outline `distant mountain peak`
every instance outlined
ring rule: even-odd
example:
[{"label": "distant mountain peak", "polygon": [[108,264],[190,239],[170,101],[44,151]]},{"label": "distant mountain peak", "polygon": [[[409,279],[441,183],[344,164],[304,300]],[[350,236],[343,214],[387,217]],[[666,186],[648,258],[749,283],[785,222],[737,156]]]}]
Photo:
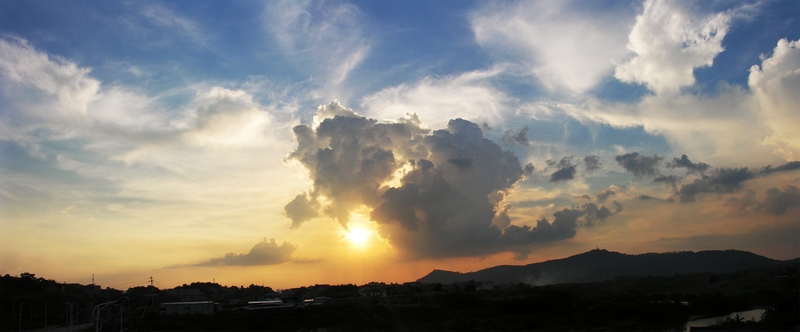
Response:
[{"label": "distant mountain peak", "polygon": [[481,281],[490,281],[496,283],[524,283],[538,285],[561,283],[606,281],[619,276],[664,276],[689,273],[704,272],[725,273],[758,266],[776,265],[782,262],[746,251],[738,250],[721,250],[668,252],[664,253],[626,254],[598,248],[569,257],[521,266],[503,265],[488,268],[474,272],[464,273],[436,269],[417,281],[425,283],[450,283],[470,280]]}]

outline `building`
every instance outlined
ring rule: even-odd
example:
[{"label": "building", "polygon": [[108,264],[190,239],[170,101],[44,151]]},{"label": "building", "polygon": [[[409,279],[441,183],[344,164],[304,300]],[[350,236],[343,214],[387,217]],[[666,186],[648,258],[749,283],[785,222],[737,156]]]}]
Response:
[{"label": "building", "polygon": [[221,305],[212,301],[198,301],[196,302],[169,302],[160,304],[160,315],[213,315],[222,309]]}]

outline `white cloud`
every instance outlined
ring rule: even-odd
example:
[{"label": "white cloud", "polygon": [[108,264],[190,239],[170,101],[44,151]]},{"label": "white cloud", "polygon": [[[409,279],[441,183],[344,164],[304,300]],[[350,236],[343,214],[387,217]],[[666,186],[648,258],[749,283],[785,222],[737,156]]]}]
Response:
[{"label": "white cloud", "polygon": [[78,207],[75,205],[69,205],[60,211],[60,214],[67,214],[74,209]]},{"label": "white cloud", "polygon": [[[105,86],[89,75],[89,70],[67,60],[56,58],[37,50],[22,39],[0,40],[0,139],[30,156],[19,161],[36,163],[36,167],[20,167],[0,191],[3,196],[34,203],[44,196],[66,204],[80,201],[81,211],[112,211],[131,198],[143,201],[141,208],[127,210],[135,217],[150,216],[145,220],[160,220],[151,216],[176,213],[176,220],[198,220],[206,218],[228,218],[235,214],[244,222],[255,216],[269,214],[267,207],[277,203],[274,221],[281,222],[280,208],[285,202],[264,197],[279,194],[287,188],[295,189],[304,184],[291,176],[299,172],[282,164],[282,159],[292,148],[291,126],[295,120],[286,116],[279,119],[271,115],[277,106],[261,104],[247,91],[204,83],[175,88],[154,96],[145,95],[136,89],[120,85]],[[174,103],[191,91],[198,91],[184,103]],[[243,202],[252,209],[227,210]],[[184,202],[200,202],[203,217],[199,217],[198,207]],[[105,198],[96,204],[86,198],[99,196]],[[169,208],[158,204],[170,201]],[[31,174],[26,173],[25,168],[33,169]]]},{"label": "white cloud", "polygon": [[750,91],[731,85],[720,85],[716,96],[706,96],[689,93],[673,93],[649,95],[635,105],[606,102],[590,99],[577,103],[558,105],[568,114],[578,119],[607,123],[616,127],[643,126],[649,133],[663,135],[675,151],[686,154],[695,159],[715,165],[761,166],[765,163],[777,163],[796,160],[800,154],[797,120],[800,116],[797,106],[800,102],[796,91],[800,90],[800,53],[797,49],[797,42],[780,40],[771,57],[765,57],[761,66],[756,65],[752,67],[749,81]]},{"label": "white cloud", "polygon": [[578,103],[558,105],[568,114],[582,121],[594,121],[608,124],[615,127],[628,127],[641,126],[648,132],[655,135],[663,135],[674,151],[687,154],[692,158],[715,165],[745,165],[760,166],[765,162],[779,162],[762,146],[762,140],[769,132],[769,128],[755,112],[756,106],[752,97],[747,91],[735,86],[722,86],[717,96],[709,97],[690,94],[646,96],[636,105],[612,103],[591,99]]},{"label": "white cloud", "polygon": [[800,50],[798,41],[788,41],[782,38],[777,44],[771,57],[764,57],[761,67],[754,65],[751,69],[749,80],[749,85],[758,103],[759,111],[774,132],[764,139],[764,144],[774,147],[774,153],[789,161],[797,160],[800,156],[800,93]]},{"label": "white cloud", "polygon": [[[15,38],[10,39],[0,39],[0,74],[11,85],[28,89],[36,92],[29,91],[27,97],[42,102],[41,95],[33,95],[37,92],[45,93],[49,106],[42,108],[31,108],[24,110],[28,115],[44,119],[56,117],[60,118],[65,117],[84,116],[88,104],[99,97],[100,82],[88,76],[90,69],[82,68],[71,62],[36,51],[26,40]],[[6,89],[14,88],[7,84]],[[23,96],[14,96],[18,98]]]},{"label": "white cloud", "polygon": [[402,118],[407,113],[416,113],[424,123],[432,128],[444,128],[450,119],[461,118],[478,122],[487,121],[496,123],[501,121],[503,113],[507,113],[512,107],[514,100],[495,88],[488,81],[502,72],[503,68],[494,68],[489,70],[468,72],[457,76],[451,76],[439,78],[427,77],[413,84],[405,84],[385,89],[363,98],[361,105],[363,111],[367,116],[382,120]]},{"label": "white cloud", "polygon": [[197,44],[206,46],[206,38],[203,34],[197,24],[193,21],[177,14],[168,8],[161,5],[150,5],[143,8],[141,14],[155,24],[164,27],[173,28],[173,31],[179,31],[184,35],[194,40]]},{"label": "white cloud", "polygon": [[696,17],[678,1],[647,0],[644,4],[643,12],[636,18],[636,23],[630,33],[627,47],[637,55],[617,67],[614,75],[622,81],[640,83],[644,84],[657,93],[674,92],[682,87],[693,85],[695,81],[693,73],[695,68],[712,65],[715,57],[725,49],[721,45],[729,26],[730,18],[729,13],[718,13],[704,17]]},{"label": "white cloud", "polygon": [[592,88],[604,77],[612,73],[615,63],[621,60],[629,51],[625,49],[626,36],[634,14],[611,10],[603,12],[580,9],[586,4],[581,2],[547,1],[524,1],[519,3],[487,6],[474,14],[472,24],[477,42],[495,54],[506,55],[529,66],[531,71],[549,91],[563,90],[580,93]]}]

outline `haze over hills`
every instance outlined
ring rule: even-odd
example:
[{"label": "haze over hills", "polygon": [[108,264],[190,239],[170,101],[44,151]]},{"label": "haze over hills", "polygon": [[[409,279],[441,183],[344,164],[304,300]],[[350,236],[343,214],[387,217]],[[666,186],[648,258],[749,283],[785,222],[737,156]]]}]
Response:
[{"label": "haze over hills", "polygon": [[490,281],[496,283],[523,283],[535,285],[543,285],[561,283],[594,282],[609,280],[619,276],[665,276],[669,275],[701,272],[724,273],[760,266],[772,266],[780,264],[797,263],[800,258],[787,261],[776,260],[745,251],[738,250],[658,253],[651,253],[632,255],[609,251],[600,248],[566,258],[519,266],[502,265],[468,273],[464,273],[440,270],[435,270],[417,281],[424,283],[440,283],[447,284],[472,280],[477,281]]}]

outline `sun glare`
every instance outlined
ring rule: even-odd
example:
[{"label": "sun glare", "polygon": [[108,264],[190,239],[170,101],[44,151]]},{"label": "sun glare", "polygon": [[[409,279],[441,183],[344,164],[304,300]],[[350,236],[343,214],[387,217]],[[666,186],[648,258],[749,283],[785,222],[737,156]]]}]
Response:
[{"label": "sun glare", "polygon": [[360,246],[367,244],[371,235],[369,231],[363,228],[352,228],[344,234],[348,241],[355,245]]}]

